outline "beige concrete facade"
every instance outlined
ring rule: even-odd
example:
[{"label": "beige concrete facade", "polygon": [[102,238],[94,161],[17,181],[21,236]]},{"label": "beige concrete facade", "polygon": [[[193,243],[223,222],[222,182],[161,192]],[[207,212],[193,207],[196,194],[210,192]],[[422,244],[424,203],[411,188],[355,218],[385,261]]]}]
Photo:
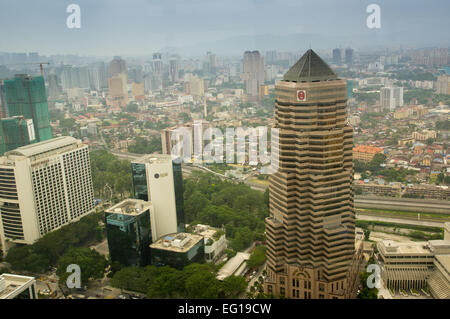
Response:
[{"label": "beige concrete facade", "polygon": [[0,238],[5,254],[9,244],[6,242],[21,244],[31,244],[46,234],[61,227],[77,220],[94,210],[94,196],[88,147],[79,140],[65,136],[55,138],[35,144],[24,146],[8,152],[6,156],[0,157]]},{"label": "beige concrete facade", "polygon": [[353,199],[352,127],[346,123],[346,110],[347,94],[346,81],[341,79],[310,49],[286,74],[284,80],[277,83],[275,89],[275,128],[279,128],[279,142],[272,145],[279,150],[278,171],[270,176],[270,215],[266,220],[267,244],[267,275],[265,283],[265,292],[277,296],[302,299],[319,298],[317,299],[348,298],[352,296],[350,278],[356,278],[350,273],[355,255],[355,217]]}]

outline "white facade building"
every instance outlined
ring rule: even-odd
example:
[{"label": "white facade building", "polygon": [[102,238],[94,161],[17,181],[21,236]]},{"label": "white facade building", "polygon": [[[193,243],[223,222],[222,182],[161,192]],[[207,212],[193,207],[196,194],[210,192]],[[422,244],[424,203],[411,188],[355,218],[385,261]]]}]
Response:
[{"label": "white facade building", "polygon": [[200,235],[204,237],[205,245],[205,258],[207,262],[212,262],[217,260],[224,252],[227,247],[227,242],[225,232],[216,228],[214,228],[208,225],[197,224],[194,228],[194,233]]},{"label": "white facade building", "polygon": [[165,235],[184,231],[185,224],[184,219],[183,194],[181,170],[181,164],[173,163],[171,155],[152,154],[144,156],[137,160],[132,162],[132,169],[134,193],[136,198],[152,202],[154,210],[156,238],[160,238]]},{"label": "white facade building", "polygon": [[4,156],[0,158],[0,235],[4,251],[6,251],[6,240],[17,243],[26,244],[31,244],[46,234],[69,223],[77,220],[94,209],[94,198],[88,147],[72,137],[59,137],[42,142],[21,147],[9,152]]},{"label": "white facade building", "polygon": [[403,98],[403,87],[385,87],[380,89],[380,104],[382,108],[383,109],[387,109],[391,111],[395,111],[395,108],[403,106],[404,103]]},{"label": "white facade building", "polygon": [[14,299],[20,295],[22,297],[24,294],[26,299],[38,299],[36,288],[36,281],[34,277],[23,276],[21,275],[9,274],[3,273],[5,274],[0,274],[0,299]]}]

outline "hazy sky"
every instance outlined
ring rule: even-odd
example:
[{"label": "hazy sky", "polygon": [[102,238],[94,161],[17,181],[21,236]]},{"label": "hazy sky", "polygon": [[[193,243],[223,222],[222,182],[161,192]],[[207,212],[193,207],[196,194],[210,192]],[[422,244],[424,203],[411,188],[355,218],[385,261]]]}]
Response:
[{"label": "hazy sky", "polygon": [[[302,50],[310,46],[319,49],[326,49],[338,46],[350,46],[359,49],[375,46],[439,46],[446,47],[450,46],[450,0],[272,0],[182,0],[178,1],[162,0],[0,0],[0,51],[13,52],[28,52],[37,51],[42,54],[73,53],[83,55],[146,55],[158,50],[174,48],[181,54],[204,53],[207,49],[219,53],[239,53],[246,49]],[[73,2],[81,7],[81,29],[69,29],[66,25],[66,7]],[[369,29],[366,25],[367,16],[366,7],[372,3],[378,4],[381,9],[381,29]]]}]

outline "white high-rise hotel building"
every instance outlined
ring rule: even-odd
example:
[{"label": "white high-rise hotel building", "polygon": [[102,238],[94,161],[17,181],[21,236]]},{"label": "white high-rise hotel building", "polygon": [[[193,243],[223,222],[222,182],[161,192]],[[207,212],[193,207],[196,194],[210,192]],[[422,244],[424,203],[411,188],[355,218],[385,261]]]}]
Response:
[{"label": "white high-rise hotel building", "polygon": [[90,212],[94,209],[94,198],[88,147],[72,137],[60,137],[49,140],[21,147],[7,153],[6,156],[0,157],[0,234],[3,250],[6,250],[6,240],[17,243],[31,244],[47,233],[76,220]]}]

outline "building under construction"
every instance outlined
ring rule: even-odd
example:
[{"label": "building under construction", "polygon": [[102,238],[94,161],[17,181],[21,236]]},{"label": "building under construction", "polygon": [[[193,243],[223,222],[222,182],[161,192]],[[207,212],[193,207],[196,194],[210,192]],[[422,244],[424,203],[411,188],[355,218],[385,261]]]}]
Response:
[{"label": "building under construction", "polygon": [[[7,106],[3,106],[9,117],[21,116],[26,120],[32,120],[34,135],[36,142],[44,141],[52,138],[52,132],[49,119],[48,106],[44,80],[43,76],[35,76],[35,77],[24,74],[18,74],[12,79],[4,80],[3,87],[5,97],[4,101]],[[7,123],[8,127],[17,127],[18,124],[12,124],[11,126]],[[15,138],[21,139],[20,135]],[[17,117],[14,121],[18,121]],[[27,125],[31,122],[22,125]]]}]

